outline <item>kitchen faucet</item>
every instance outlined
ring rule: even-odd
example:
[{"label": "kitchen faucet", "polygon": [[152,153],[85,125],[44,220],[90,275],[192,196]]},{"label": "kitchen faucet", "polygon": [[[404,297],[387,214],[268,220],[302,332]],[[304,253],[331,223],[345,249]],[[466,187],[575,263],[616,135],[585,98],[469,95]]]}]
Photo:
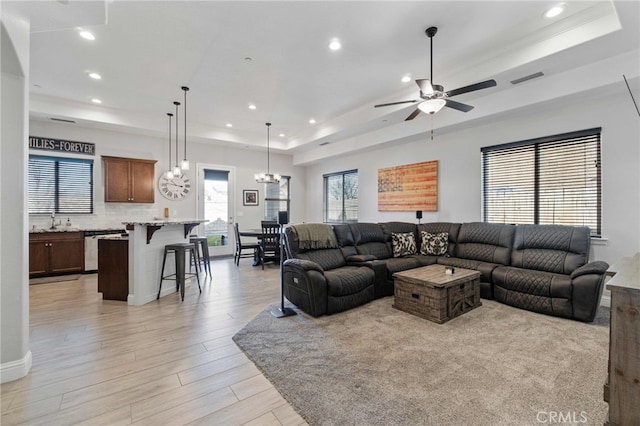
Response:
[{"label": "kitchen faucet", "polygon": [[55,212],[52,212],[51,215],[51,225],[49,229],[56,229],[56,226],[61,224],[61,221],[59,221],[56,225],[55,220]]}]

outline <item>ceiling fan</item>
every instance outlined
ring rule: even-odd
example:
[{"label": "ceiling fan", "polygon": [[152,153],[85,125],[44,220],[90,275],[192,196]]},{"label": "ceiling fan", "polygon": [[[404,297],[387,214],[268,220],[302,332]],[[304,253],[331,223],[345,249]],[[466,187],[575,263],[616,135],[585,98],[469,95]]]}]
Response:
[{"label": "ceiling fan", "polygon": [[420,98],[418,99],[388,103],[375,105],[374,108],[409,103],[421,102],[418,106],[404,121],[413,120],[421,111],[430,114],[434,114],[440,110],[444,106],[464,112],[470,111],[473,106],[454,101],[449,98],[457,95],[496,86],[496,81],[492,79],[445,92],[443,86],[432,83],[433,79],[433,38],[437,32],[437,27],[428,27],[425,32],[430,39],[430,48],[431,78],[415,80],[420,89]]}]

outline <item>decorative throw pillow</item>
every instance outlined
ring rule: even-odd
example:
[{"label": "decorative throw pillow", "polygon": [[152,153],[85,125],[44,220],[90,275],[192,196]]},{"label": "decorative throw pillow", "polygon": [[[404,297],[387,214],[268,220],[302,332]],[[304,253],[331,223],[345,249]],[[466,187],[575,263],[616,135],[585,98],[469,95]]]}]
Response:
[{"label": "decorative throw pillow", "polygon": [[417,247],[414,233],[409,232],[407,233],[392,233],[392,237],[393,257],[400,257],[417,253]]},{"label": "decorative throw pillow", "polygon": [[448,233],[438,233],[434,234],[423,231],[421,233],[421,246],[420,253],[424,255],[434,255],[439,256],[447,254],[448,242]]}]

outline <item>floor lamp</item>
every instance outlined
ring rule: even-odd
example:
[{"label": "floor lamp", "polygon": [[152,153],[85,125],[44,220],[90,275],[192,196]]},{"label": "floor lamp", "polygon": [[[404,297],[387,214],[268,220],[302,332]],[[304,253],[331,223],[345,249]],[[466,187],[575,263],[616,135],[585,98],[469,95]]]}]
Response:
[{"label": "floor lamp", "polygon": [[274,317],[279,318],[293,316],[298,314],[293,309],[285,307],[284,288],[284,274],[283,270],[284,254],[284,225],[288,223],[288,212],[279,212],[278,217],[278,222],[280,226],[280,232],[279,236],[280,240],[280,260],[279,258],[280,289],[281,303],[279,308],[273,309],[272,308],[271,313]]}]

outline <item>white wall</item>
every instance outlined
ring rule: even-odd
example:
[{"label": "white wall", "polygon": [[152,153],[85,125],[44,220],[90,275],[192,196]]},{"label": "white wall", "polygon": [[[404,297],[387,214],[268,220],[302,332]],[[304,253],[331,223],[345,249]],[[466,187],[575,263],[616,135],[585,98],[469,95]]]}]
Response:
[{"label": "white wall", "polygon": [[0,123],[2,148],[0,156],[0,249],[0,382],[6,382],[25,376],[31,370],[31,353],[29,349],[29,300],[27,276],[28,272],[28,260],[26,198],[26,150],[28,116],[29,54],[29,23],[5,12],[2,16],[0,39],[1,66],[0,85]]},{"label": "white wall", "polygon": [[[91,215],[74,215],[69,217],[73,226],[84,227],[119,226],[122,221],[150,219],[163,216],[164,208],[169,207],[172,218],[197,218],[197,199],[193,194],[185,200],[171,201],[164,198],[157,190],[157,180],[163,172],[169,168],[168,159],[168,142],[166,136],[153,137],[115,131],[92,129],[76,124],[49,122],[31,119],[29,132],[31,136],[38,136],[96,143],[96,155],[92,156],[94,160],[94,191],[95,213]],[[233,189],[236,206],[236,218],[241,228],[257,228],[264,217],[264,185],[255,182],[254,173],[266,171],[266,152],[239,148],[223,147],[204,143],[188,142],[188,156],[191,163],[189,174],[193,183],[195,178],[198,163],[236,167],[236,183]],[[158,160],[155,167],[156,177],[156,195],[154,204],[104,203],[104,179],[100,155],[115,156]],[[291,156],[285,155],[277,155],[272,152],[270,158],[272,172],[291,176],[291,221],[303,221],[305,217],[305,201],[303,197],[306,178],[303,168],[293,166]],[[259,190],[259,206],[242,206],[242,191],[246,189]],[[38,227],[46,226],[50,220],[49,215],[31,215],[29,224]],[[73,156],[68,154],[57,154],[41,150],[29,150],[29,154]],[[66,222],[67,215],[59,218]],[[180,144],[180,155],[184,149]],[[91,156],[80,156],[85,159]],[[164,124],[160,121],[159,128]]]},{"label": "white wall", "polygon": [[[377,207],[377,170],[381,168],[432,160],[439,161],[439,210],[433,213],[424,213],[423,222],[434,221],[468,222],[481,220],[481,147],[511,142],[596,127],[602,127],[602,168],[603,200],[602,221],[603,241],[592,244],[591,258],[613,263],[621,257],[640,251],[640,143],[639,119],[626,89],[623,87],[604,97],[575,99],[567,103],[533,107],[525,111],[517,111],[486,124],[464,130],[442,134],[436,130],[433,142],[426,133],[422,140],[388,145],[382,149],[339,158],[307,167],[308,192],[307,203],[307,220],[313,222],[322,222],[322,174],[358,168],[359,177],[359,221],[364,222],[377,222],[397,220],[415,222],[415,212],[378,212]],[[422,117],[426,131],[430,126],[430,119]],[[460,112],[445,109],[442,113],[455,114]],[[437,114],[433,119],[436,126],[438,119]]]}]

